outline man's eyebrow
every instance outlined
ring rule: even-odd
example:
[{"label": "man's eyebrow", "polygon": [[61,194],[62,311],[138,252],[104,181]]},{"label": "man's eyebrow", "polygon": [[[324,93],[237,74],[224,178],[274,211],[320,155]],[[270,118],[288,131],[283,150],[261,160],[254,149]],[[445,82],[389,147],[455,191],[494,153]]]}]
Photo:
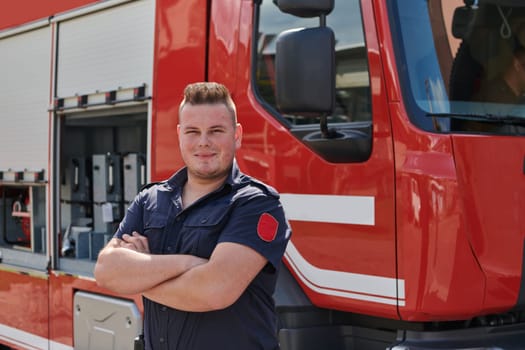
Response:
[{"label": "man's eyebrow", "polygon": [[226,128],[226,126],[222,124],[217,124],[219,125],[213,125],[209,127],[209,129],[220,128]]},{"label": "man's eyebrow", "polygon": [[[223,129],[227,128],[227,126],[222,124],[217,124],[213,125],[206,127],[206,129]],[[192,129],[201,129],[200,127],[192,125],[184,125],[180,127],[185,130]]]},{"label": "man's eyebrow", "polygon": [[181,128],[185,130],[190,129],[199,129],[198,127],[191,125],[182,125]]}]

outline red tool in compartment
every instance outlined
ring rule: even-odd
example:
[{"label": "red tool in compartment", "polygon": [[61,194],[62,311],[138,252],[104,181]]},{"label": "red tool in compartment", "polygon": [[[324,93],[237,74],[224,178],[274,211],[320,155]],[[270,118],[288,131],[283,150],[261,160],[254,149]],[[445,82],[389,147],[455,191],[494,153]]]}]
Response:
[{"label": "red tool in compartment", "polygon": [[22,243],[29,243],[31,239],[31,225],[30,198],[27,193],[20,193],[17,199],[13,201],[11,214],[15,219],[15,220],[21,227],[24,236],[17,238]]}]

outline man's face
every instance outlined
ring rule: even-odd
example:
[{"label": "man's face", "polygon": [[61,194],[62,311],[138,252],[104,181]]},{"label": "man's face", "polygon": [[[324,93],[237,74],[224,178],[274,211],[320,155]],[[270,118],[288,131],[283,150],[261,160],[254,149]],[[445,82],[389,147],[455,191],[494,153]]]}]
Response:
[{"label": "man's face", "polygon": [[210,182],[219,180],[226,177],[232,164],[236,150],[241,146],[242,129],[239,124],[235,127],[231,113],[224,104],[219,104],[185,105],[180,113],[178,129],[179,143],[182,157],[188,168],[188,177],[203,182]]}]

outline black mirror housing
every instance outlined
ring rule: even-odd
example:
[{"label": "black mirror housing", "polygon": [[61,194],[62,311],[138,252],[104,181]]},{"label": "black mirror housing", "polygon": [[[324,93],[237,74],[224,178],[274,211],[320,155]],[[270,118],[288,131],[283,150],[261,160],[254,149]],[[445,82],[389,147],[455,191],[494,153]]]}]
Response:
[{"label": "black mirror housing", "polygon": [[323,15],[327,15],[333,10],[334,6],[334,0],[274,0],[274,2],[282,12],[291,14],[295,16],[309,18],[314,17],[318,17]]},{"label": "black mirror housing", "polygon": [[276,76],[276,100],[278,109],[284,113],[318,113],[323,114],[332,112],[335,104],[335,37],[333,31],[327,27],[315,27],[317,28],[295,29],[283,32],[277,37],[275,62]]}]

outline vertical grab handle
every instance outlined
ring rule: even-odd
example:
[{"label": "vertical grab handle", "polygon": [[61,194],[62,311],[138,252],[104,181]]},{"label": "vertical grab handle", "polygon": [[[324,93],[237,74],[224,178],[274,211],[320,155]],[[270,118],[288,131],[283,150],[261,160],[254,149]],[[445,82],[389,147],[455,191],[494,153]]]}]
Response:
[{"label": "vertical grab handle", "polygon": [[73,181],[72,188],[73,192],[77,192],[79,189],[79,169],[80,165],[78,160],[77,159],[73,159],[72,161],[73,165]]},{"label": "vertical grab handle", "polygon": [[107,189],[107,193],[112,193],[114,190],[114,186],[115,180],[114,175],[115,177],[114,168],[114,161],[108,156],[109,159],[108,164],[108,173],[107,185],[108,183]]},{"label": "vertical grab handle", "polygon": [[146,184],[146,161],[145,156],[141,155],[139,159],[140,159],[140,183],[139,188],[140,188]]}]

